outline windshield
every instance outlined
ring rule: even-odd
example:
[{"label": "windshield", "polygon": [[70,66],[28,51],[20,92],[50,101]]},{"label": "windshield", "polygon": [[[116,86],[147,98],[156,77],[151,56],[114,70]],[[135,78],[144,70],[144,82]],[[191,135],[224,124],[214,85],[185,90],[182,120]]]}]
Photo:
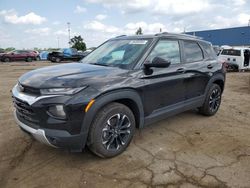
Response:
[{"label": "windshield", "polygon": [[99,47],[83,59],[82,62],[92,64],[106,66],[116,66],[122,68],[127,69],[131,68],[134,64],[134,63],[139,57],[145,49],[146,47],[150,42],[148,39],[126,40],[122,39],[120,40],[116,39],[118,40],[112,40],[108,41]]}]

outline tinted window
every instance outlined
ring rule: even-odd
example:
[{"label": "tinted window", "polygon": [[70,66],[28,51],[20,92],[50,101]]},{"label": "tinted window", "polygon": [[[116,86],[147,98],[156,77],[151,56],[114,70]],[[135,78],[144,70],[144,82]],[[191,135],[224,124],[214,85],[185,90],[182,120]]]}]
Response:
[{"label": "tinted window", "polygon": [[16,54],[20,54],[22,52],[17,50],[12,52],[12,53]]},{"label": "tinted window", "polygon": [[195,42],[188,41],[184,41],[184,53],[186,62],[192,62],[201,61],[203,58],[203,54],[201,49],[197,43]]},{"label": "tinted window", "polygon": [[137,60],[143,53],[143,52],[150,43],[150,40],[146,39],[138,39],[133,40],[127,39],[117,39],[115,40],[111,40],[106,42],[91,53],[83,59],[82,60],[83,63],[87,63],[105,66],[115,66],[126,69],[130,69]]},{"label": "tinted window", "polygon": [[221,54],[222,55],[236,56],[241,56],[241,54],[240,50],[228,49],[224,49]]},{"label": "tinted window", "polygon": [[216,53],[214,49],[211,44],[203,42],[201,42],[200,45],[202,46],[203,50],[205,53],[204,52],[204,57],[207,59],[215,59],[216,57]]},{"label": "tinted window", "polygon": [[158,57],[162,58],[166,60],[169,60],[171,63],[172,64],[180,63],[180,56],[179,45],[178,41],[170,40],[162,40],[160,41],[159,41],[150,54],[147,60],[152,61],[154,57]]}]

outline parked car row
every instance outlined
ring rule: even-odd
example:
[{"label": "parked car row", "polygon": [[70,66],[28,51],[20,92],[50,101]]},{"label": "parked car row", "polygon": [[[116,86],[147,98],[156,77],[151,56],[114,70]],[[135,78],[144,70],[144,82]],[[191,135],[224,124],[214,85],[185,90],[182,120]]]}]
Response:
[{"label": "parked car row", "polygon": [[1,61],[5,62],[16,61],[25,61],[30,62],[34,60],[39,60],[39,52],[30,50],[16,50],[9,52],[5,53],[1,53],[0,56]]},{"label": "parked car row", "polygon": [[87,50],[83,52],[78,52],[77,49],[73,48],[63,48],[62,50],[56,51],[51,52],[45,51],[40,52],[32,50],[15,50],[10,52],[4,53],[0,53],[0,59],[2,62],[21,61],[25,61],[30,62],[34,60],[48,60],[52,62],[56,62],[58,63],[62,61],[79,61],[91,52],[91,50]]},{"label": "parked car row", "polygon": [[66,48],[62,49],[58,51],[56,51],[49,53],[47,59],[51,61],[52,62],[56,62],[58,63],[62,61],[78,61],[85,57],[88,53],[80,52],[76,51],[78,50],[74,48]]}]

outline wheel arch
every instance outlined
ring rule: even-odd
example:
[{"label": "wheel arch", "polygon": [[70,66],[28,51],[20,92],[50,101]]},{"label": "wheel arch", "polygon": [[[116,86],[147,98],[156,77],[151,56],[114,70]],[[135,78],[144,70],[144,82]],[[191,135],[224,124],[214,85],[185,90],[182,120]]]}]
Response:
[{"label": "wheel arch", "polygon": [[220,86],[222,93],[224,89],[224,81],[220,79],[216,79],[213,83],[214,83]]},{"label": "wheel arch", "polygon": [[218,84],[220,87],[222,92],[223,92],[225,84],[225,75],[223,74],[217,74],[213,76],[209,81],[206,88],[206,95],[208,91],[212,84]]},{"label": "wheel arch", "polygon": [[[116,90],[108,92],[99,96],[94,99],[95,101],[91,107],[86,113],[83,121],[81,130],[84,134],[88,134],[89,130],[90,127],[98,111],[108,104],[114,102],[120,103],[126,105],[133,113],[135,117],[136,123],[136,127],[138,128],[142,128],[144,124],[144,117],[143,104],[140,96],[136,90],[132,89],[118,89],[120,90]],[[86,139],[84,143],[86,143]]]}]

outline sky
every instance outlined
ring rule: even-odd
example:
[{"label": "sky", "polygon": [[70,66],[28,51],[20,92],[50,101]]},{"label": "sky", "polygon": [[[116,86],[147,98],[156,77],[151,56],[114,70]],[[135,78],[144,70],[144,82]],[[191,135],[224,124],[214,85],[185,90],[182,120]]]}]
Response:
[{"label": "sky", "polygon": [[70,22],[71,34],[71,38],[75,35],[81,35],[86,43],[88,48],[99,45],[108,39],[120,35],[133,35],[140,26],[144,34],[152,34],[160,32],[160,28],[164,32],[169,32],[180,33],[184,31],[193,31],[215,29],[243,26],[248,26],[250,18],[250,0],[154,0],[44,0],[40,1],[36,0],[0,0],[0,48],[14,47],[17,49],[30,49],[35,47],[42,48],[47,48],[68,47],[68,38],[67,23]]}]

